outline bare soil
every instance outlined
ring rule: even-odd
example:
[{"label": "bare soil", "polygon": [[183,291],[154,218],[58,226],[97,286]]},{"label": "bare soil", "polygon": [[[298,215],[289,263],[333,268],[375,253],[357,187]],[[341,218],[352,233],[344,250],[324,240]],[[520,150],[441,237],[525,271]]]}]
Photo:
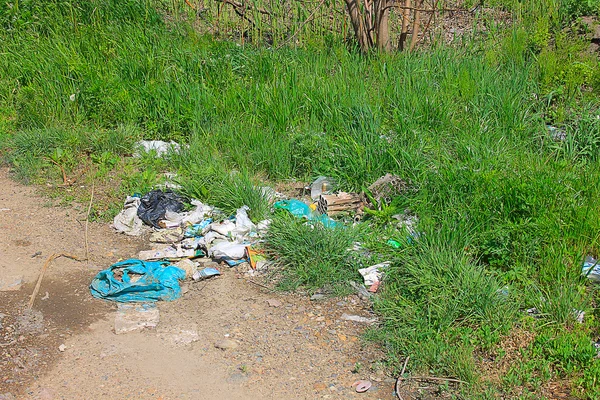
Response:
[{"label": "bare soil", "polygon": [[[114,233],[107,224],[89,223],[90,262],[79,262],[65,258],[56,259],[47,271],[32,310],[27,310],[27,303],[44,262],[51,254],[64,252],[83,257],[85,253],[84,230],[87,206],[75,204],[66,208],[54,207],[51,201],[36,194],[35,188],[23,186],[12,181],[4,168],[0,173],[0,280],[22,275],[24,284],[16,291],[0,291],[0,398],[35,399],[292,399],[392,399],[395,382],[377,362],[382,353],[370,343],[364,343],[360,337],[366,325],[339,319],[343,313],[369,316],[369,306],[353,295],[347,297],[313,302],[305,295],[276,293],[249,282],[234,270],[222,266],[222,276],[201,282],[186,282],[183,297],[173,302],[159,304],[160,322],[155,329],[118,335],[114,333],[115,304],[95,299],[89,294],[88,286],[95,273],[119,260],[134,257],[138,251],[148,247],[144,238],[132,238]],[[359,394],[350,386],[358,379],[370,379],[374,385],[368,392]],[[238,346],[224,350],[214,347],[225,338]]]}]

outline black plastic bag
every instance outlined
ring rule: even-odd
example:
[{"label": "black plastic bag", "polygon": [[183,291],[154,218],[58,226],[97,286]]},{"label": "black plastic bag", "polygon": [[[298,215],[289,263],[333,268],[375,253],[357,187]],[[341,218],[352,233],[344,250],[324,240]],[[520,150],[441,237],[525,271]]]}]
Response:
[{"label": "black plastic bag", "polygon": [[165,218],[166,211],[179,212],[184,209],[183,199],[178,195],[170,191],[164,192],[160,190],[153,190],[142,197],[137,213],[139,217],[143,222],[156,228],[160,228],[158,222]]}]

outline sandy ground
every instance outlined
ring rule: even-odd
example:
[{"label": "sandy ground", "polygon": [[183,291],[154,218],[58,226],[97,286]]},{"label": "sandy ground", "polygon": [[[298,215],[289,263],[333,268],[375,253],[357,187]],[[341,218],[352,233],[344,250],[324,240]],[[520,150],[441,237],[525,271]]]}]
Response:
[{"label": "sandy ground", "polygon": [[[0,317],[0,399],[296,399],[393,399],[394,380],[386,376],[376,361],[381,355],[372,345],[361,341],[360,335],[366,328],[364,324],[340,320],[342,313],[369,316],[368,306],[355,296],[315,302],[303,295],[274,293],[249,282],[234,270],[222,266],[223,276],[202,282],[186,282],[183,297],[177,301],[159,303],[160,321],[157,328],[117,335],[114,331],[115,304],[92,298],[88,290],[89,282],[98,271],[121,259],[134,257],[139,250],[149,248],[144,238],[130,238],[113,232],[107,224],[89,223],[89,246],[91,262],[79,262],[64,258],[55,259],[47,271],[32,310],[26,309],[41,268],[49,255],[62,252],[85,256],[84,233],[86,206],[53,207],[51,201],[36,194],[34,188],[22,186],[9,179],[8,170],[0,171]],[[357,394],[350,385],[357,379],[370,379],[374,385],[367,393]],[[21,277],[23,282],[19,290],[5,291]],[[227,339],[232,347],[222,350],[214,345]]]}]

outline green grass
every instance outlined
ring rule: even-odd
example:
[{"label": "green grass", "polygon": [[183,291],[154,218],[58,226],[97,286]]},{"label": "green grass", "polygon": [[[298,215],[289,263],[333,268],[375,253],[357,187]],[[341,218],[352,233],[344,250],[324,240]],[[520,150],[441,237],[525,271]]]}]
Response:
[{"label": "green grass", "polygon": [[[394,199],[385,211],[371,213],[358,228],[329,229],[276,215],[265,248],[280,263],[279,283],[286,289],[303,288],[310,292],[329,287],[340,288],[360,279],[357,268],[385,260],[393,261],[374,307],[383,322],[367,335],[384,346],[391,369],[398,372],[405,357],[410,355],[409,371],[458,378],[470,383],[461,392],[467,399],[494,395],[538,397],[549,380],[568,381],[573,394],[594,399],[600,366],[593,356],[591,341],[598,338],[597,290],[579,275],[583,257],[600,255],[600,135],[599,68],[597,58],[581,52],[588,44],[576,35],[579,15],[591,11],[577,2],[542,0],[532,2],[494,1],[492,5],[513,11],[513,26],[459,48],[441,46],[412,54],[361,56],[346,46],[341,36],[318,37],[304,47],[278,49],[214,40],[196,29],[167,4],[138,0],[122,2],[44,2],[18,1],[18,7],[0,4],[0,152],[18,179],[33,183],[62,183],[61,165],[69,177],[87,165],[86,183],[121,184],[108,191],[109,203],[96,213],[107,218],[119,208],[124,194],[148,191],[167,171],[175,173],[186,194],[232,212],[246,204],[255,222],[271,215],[268,199],[261,187],[292,179],[309,180],[321,175],[333,177],[342,190],[361,190],[382,175],[393,172],[409,182],[410,190]],[[502,354],[502,340],[519,326],[535,336],[534,342],[522,349],[522,362],[493,383],[479,371],[484,353]],[[148,154],[133,159],[134,143],[140,139],[175,140],[185,145],[181,152],[160,160]],[[419,217],[420,239],[407,241],[407,233],[394,227],[393,211],[407,211]],[[366,260],[347,250],[358,240],[374,255]],[[565,141],[554,141],[545,127],[548,123],[566,131]],[[522,311],[535,306],[542,316],[534,321]],[[587,312],[584,325],[575,321],[574,309]],[[391,237],[403,243],[397,251],[384,244]]]}]

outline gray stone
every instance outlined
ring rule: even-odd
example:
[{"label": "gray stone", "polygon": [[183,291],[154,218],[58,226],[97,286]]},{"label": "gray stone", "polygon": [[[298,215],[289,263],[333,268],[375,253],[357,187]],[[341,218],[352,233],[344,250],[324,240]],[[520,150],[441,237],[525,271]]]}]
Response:
[{"label": "gray stone", "polygon": [[158,308],[153,304],[125,304],[119,303],[117,311],[115,315],[115,333],[120,334],[142,330],[145,328],[154,328],[158,325],[160,318]]},{"label": "gray stone", "polygon": [[224,351],[237,348],[239,344],[235,341],[231,339],[223,339],[215,343],[215,347]]},{"label": "gray stone", "polygon": [[23,283],[23,275],[10,275],[8,276],[4,276],[0,277],[0,292],[7,291],[19,291]]}]

